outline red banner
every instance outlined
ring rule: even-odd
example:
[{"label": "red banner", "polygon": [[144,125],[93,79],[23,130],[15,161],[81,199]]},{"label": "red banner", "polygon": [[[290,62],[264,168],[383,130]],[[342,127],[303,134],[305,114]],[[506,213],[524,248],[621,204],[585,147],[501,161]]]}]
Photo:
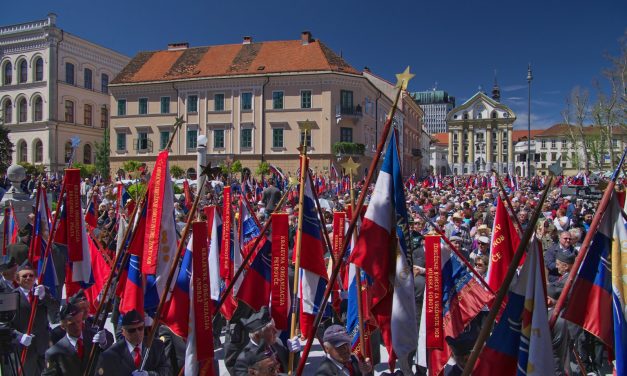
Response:
[{"label": "red banner", "polygon": [[71,262],[83,261],[82,238],[81,216],[82,214],[80,198],[80,169],[65,169],[65,178],[66,196],[65,200],[67,220],[66,225],[67,235],[68,257]]},{"label": "red banner", "polygon": [[216,207],[212,205],[203,208],[204,213],[206,218],[207,226],[207,239],[210,245],[212,235],[212,231],[214,218],[215,210]]},{"label": "red banner", "polygon": [[230,250],[231,252],[231,235],[232,221],[231,198],[231,189],[229,185],[223,189],[223,213],[222,218],[223,224],[221,249],[220,258],[220,274],[221,278],[230,280],[232,276]]},{"label": "red banner", "polygon": [[213,357],[214,350],[213,348],[212,315],[213,317],[210,289],[210,279],[208,259],[209,251],[207,236],[207,223],[203,221],[198,221],[193,223],[193,269],[192,273],[193,285],[194,328],[196,339],[196,350],[198,362],[203,362]]},{"label": "red banner", "polygon": [[438,235],[427,235],[425,238],[425,266],[426,270],[425,291],[426,306],[425,310],[426,314],[426,347],[432,349],[443,349],[444,336],[442,316],[442,280],[441,257],[441,237]]},{"label": "red banner", "polygon": [[271,315],[275,322],[275,325],[278,330],[284,330],[288,329],[288,310],[289,306],[288,273],[288,214],[282,213],[272,213],[272,264],[271,279],[272,283],[271,298]]},{"label": "red banner", "polygon": [[170,176],[167,167],[168,151],[166,150],[159,153],[156,162],[152,176],[148,184],[147,213],[147,219],[144,243],[144,251],[142,259],[142,274],[147,275],[156,273],[161,234],[162,202],[164,198],[165,182],[170,183]]},{"label": "red banner", "polygon": [[[494,291],[498,291],[504,279],[508,269],[520,242],[520,239],[512,221],[502,200],[498,197],[491,239],[490,261],[487,280],[490,288]],[[521,258],[520,266],[525,261]]]},{"label": "red banner", "polygon": [[333,212],[333,229],[332,250],[332,254],[334,262],[337,262],[341,257],[342,245],[344,241],[345,236],[346,218],[346,212]]}]

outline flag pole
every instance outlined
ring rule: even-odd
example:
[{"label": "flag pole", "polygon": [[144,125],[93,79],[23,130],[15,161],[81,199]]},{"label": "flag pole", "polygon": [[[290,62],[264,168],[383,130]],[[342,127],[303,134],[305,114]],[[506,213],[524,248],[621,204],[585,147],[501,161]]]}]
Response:
[{"label": "flag pole", "polygon": [[573,266],[566,281],[561,293],[556,303],[549,321],[549,328],[553,328],[559,315],[566,305],[568,296],[574,280],[596,233],[614,192],[615,185],[623,164],[627,155],[627,148],[625,148],[620,161],[611,179],[597,208],[589,229],[583,241]]},{"label": "flag pole", "polygon": [[327,229],[325,225],[325,221],[321,206],[320,205],[318,195],[314,185],[312,177],[310,173],[309,174],[310,187],[311,187],[318,215],[321,224],[323,235],[323,239],[325,244],[325,248],[330,252],[331,258],[334,262],[332,248],[332,244],[329,237]]},{"label": "flag pole", "polygon": [[7,205],[4,209],[4,232],[2,250],[2,255],[5,256],[7,251],[8,237],[8,228],[9,230],[8,221],[10,213],[10,209]]},{"label": "flag pole", "polygon": [[[346,236],[341,247],[341,255],[340,260],[342,260],[349,244],[353,231],[355,230],[358,214],[363,206],[368,188],[373,178],[375,170],[380,160],[394,117],[402,91],[406,90],[409,81],[414,75],[410,73],[408,66],[403,73],[396,75],[398,81],[396,86],[397,90],[393,103],[386,121],[375,153],[366,177],[364,188],[360,193]],[[311,330],[301,356],[296,375],[301,376],[312,345],[314,335],[319,325],[333,286],[339,274],[343,261],[334,266],[333,272],[325,290],[325,294]]]},{"label": "flag pole", "polygon": [[541,212],[541,208],[546,199],[553,180],[552,174],[541,198],[538,206],[535,210],[529,223],[530,224],[525,231],[508,269],[502,284],[498,291],[476,341],[474,347],[464,368],[462,376],[469,376],[471,373],[485,343],[489,336],[498,313],[504,300],[521,259],[535,231],[535,225]]},{"label": "flag pole", "polygon": [[[295,271],[294,276],[291,313],[290,334],[289,338],[295,337],[297,315],[296,316],[299,297],[298,291],[300,272],[300,261],[302,244],[303,214],[303,202],[306,188],[305,186],[306,174],[308,173],[307,148],[307,135],[311,128],[311,124],[308,120],[301,125],[304,132],[304,136],[303,141],[300,147],[300,162],[299,191],[298,214],[298,223],[297,227],[294,269]],[[290,351],[288,361],[288,376],[293,375],[294,353]]]},{"label": "flag pole", "polygon": [[[30,238],[28,257],[29,262],[32,264],[34,263],[34,255],[35,241],[35,237],[31,235],[31,240]],[[38,191],[41,189],[41,183],[42,182],[38,181],[37,186],[37,191],[35,203],[34,212],[35,213],[39,210],[39,206],[40,196]],[[65,180],[63,180],[62,185],[62,190],[65,186]]]},{"label": "flag pole", "polygon": [[500,195],[503,196],[506,204],[506,208],[508,209],[508,215],[513,218],[514,222],[517,226],[517,231],[519,236],[523,235],[522,234],[522,227],[518,219],[515,214],[511,201],[505,190],[500,178],[499,174],[494,170],[493,171],[495,174],[496,180],[498,185],[500,189]]}]

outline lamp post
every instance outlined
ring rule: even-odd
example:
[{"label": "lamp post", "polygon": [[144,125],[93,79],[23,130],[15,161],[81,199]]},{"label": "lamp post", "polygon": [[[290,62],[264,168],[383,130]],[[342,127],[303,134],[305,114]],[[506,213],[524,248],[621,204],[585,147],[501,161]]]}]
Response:
[{"label": "lamp post", "polygon": [[528,179],[531,179],[531,172],[530,167],[531,163],[531,134],[530,129],[531,123],[530,119],[531,115],[531,82],[533,78],[532,73],[531,66],[529,62],[528,67],[527,77],[528,85],[528,144],[527,167],[527,173]]}]

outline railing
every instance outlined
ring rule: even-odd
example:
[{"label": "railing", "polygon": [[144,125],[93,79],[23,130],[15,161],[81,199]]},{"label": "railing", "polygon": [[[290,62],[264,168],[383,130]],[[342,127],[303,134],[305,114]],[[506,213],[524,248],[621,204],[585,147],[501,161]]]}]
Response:
[{"label": "railing", "polygon": [[360,117],[363,116],[363,112],[361,107],[360,105],[352,106],[344,106],[340,104],[336,105],[336,115],[339,116],[343,115],[354,116]]},{"label": "railing", "polygon": [[147,139],[134,139],[133,142],[134,150],[138,151],[139,152],[147,152],[149,153],[153,151],[153,143],[151,140]]}]

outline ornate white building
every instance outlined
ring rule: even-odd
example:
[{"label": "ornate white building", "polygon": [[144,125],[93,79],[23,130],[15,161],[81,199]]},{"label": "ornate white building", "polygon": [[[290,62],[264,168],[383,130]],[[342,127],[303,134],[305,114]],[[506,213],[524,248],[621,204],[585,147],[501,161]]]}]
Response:
[{"label": "ornate white building", "polygon": [[3,122],[10,132],[9,137],[14,146],[13,163],[25,162],[46,166],[46,170],[52,172],[60,170],[64,167],[70,154],[70,139],[76,135],[81,141],[74,158],[75,162],[94,164],[95,142],[103,142],[104,128],[108,126],[109,112],[108,84],[131,59],[123,55],[75,36],[57,27],[55,14],[49,14],[46,19],[0,27],[0,110]]}]

